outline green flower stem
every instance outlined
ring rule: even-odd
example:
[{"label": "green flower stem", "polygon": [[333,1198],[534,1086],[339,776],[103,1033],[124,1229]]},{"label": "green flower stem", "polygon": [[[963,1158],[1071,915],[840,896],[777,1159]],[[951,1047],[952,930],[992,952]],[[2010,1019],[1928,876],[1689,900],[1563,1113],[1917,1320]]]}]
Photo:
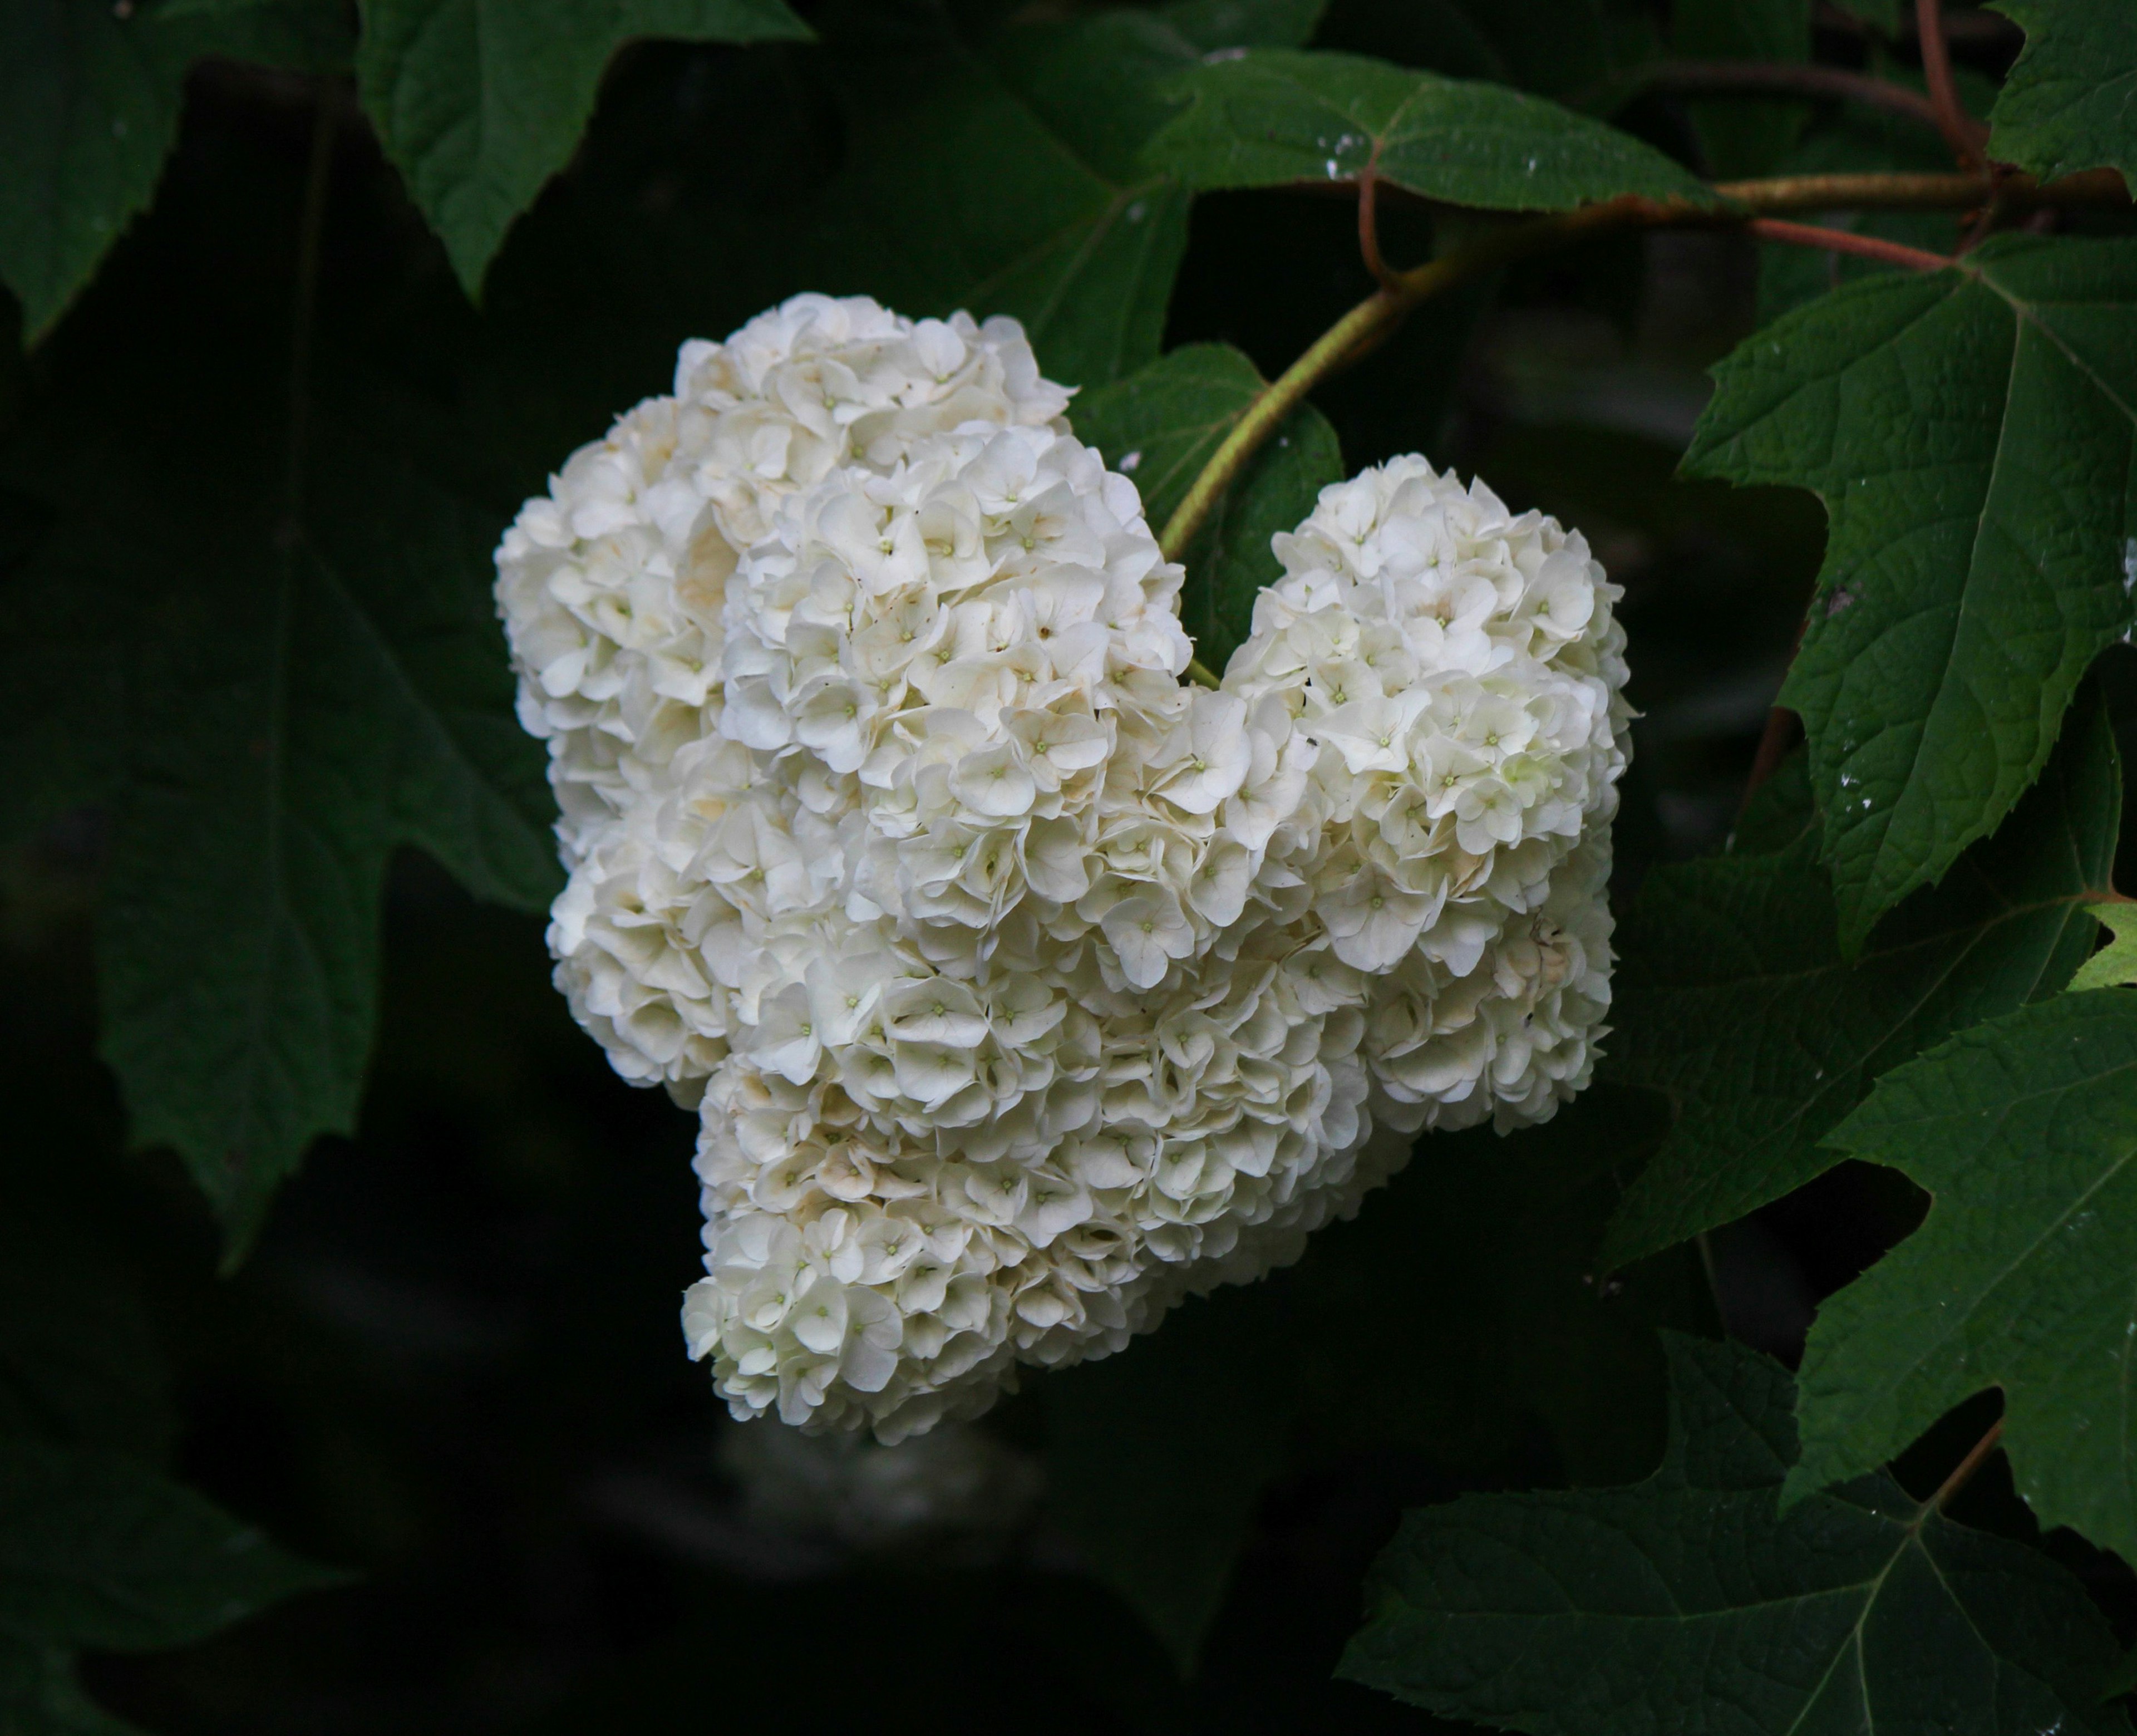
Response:
[{"label": "green flower stem", "polygon": [[[1180,560],[1224,492],[1256,451],[1315,386],[1384,338],[1414,306],[1436,295],[1511,263],[1619,229],[1736,225],[1761,216],[1852,208],[1971,210],[1989,202],[1992,190],[1979,175],[1959,173],[1896,173],[1800,176],[1717,184],[1713,189],[1723,205],[1626,197],[1516,223],[1407,272],[1348,311],[1256,398],[1205,465],[1161,535],[1165,558]],[[1992,191],[2000,211],[2128,203],[2129,193],[2115,172],[2100,169],[2043,183],[2018,174],[1999,180]],[[1189,676],[1214,686],[1209,671],[1194,664]]]}]

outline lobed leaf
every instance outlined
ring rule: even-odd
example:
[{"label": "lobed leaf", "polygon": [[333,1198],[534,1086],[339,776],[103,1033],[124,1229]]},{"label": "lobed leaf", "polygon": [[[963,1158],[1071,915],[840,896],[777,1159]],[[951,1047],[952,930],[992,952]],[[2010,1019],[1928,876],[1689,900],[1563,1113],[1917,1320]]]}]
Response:
[{"label": "lobed leaf", "polygon": [[1962,1399],[1993,1383],[2003,1392],[2005,1445],[2018,1486],[2046,1525],[2067,1524],[2128,1559],[2137,1559],[2137,1421],[2130,1407],[2137,1339],[2137,992],[2119,987],[2047,1000],[1978,1026],[1881,1079],[1872,1095],[1829,1136],[1837,1150],[1901,1169],[1933,1196],[1928,1216],[1916,1233],[1821,1308],[1804,1354],[1799,1408],[1804,1453],[1788,1485],[1803,1494],[1896,1451]]},{"label": "lobed leaf", "polygon": [[1774,855],[1731,856],[1654,870],[1622,928],[1609,1076],[1665,1092],[1677,1107],[1677,1120],[1657,1155],[1628,1189],[1606,1241],[1605,1260],[1614,1264],[1735,1219],[1804,1184],[1839,1160],[1822,1141],[1883,1071],[1974,1022],[2057,992],[2091,947],[2095,926],[2084,905],[2109,884],[2120,815],[2120,767],[2104,708],[2087,700],[2047,773],[1993,840],[1968,854],[1941,887],[1920,895],[1883,924],[1852,960],[1842,951],[1831,888],[1808,830]]},{"label": "lobed leaf", "polygon": [[[1282,572],[1269,545],[1277,532],[1292,530],[1309,513],[1322,488],[1343,479],[1342,455],[1333,428],[1310,403],[1295,410],[1229,488],[1186,553],[1182,614],[1204,662],[1218,671],[1250,630],[1254,597]],[[1245,355],[1226,345],[1199,344],[1178,349],[1137,373],[1079,398],[1073,411],[1078,436],[1098,447],[1112,466],[1137,481],[1151,526],[1161,533],[1200,471],[1266,384]]]},{"label": "lobed leaf", "polygon": [[1991,241],[1952,271],[1850,284],[1757,334],[1716,369],[1717,388],[1684,461],[1688,474],[1808,487],[1825,502],[1832,527],[1819,589],[1781,700],[1804,714],[1846,952],[1857,952],[1877,919],[1912,890],[1940,880],[1969,843],[1991,832],[2046,762],[2072,691],[2095,654],[2129,630],[2134,616],[2125,555],[2137,510],[2137,243],[2009,237]]},{"label": "lobed leaf", "polygon": [[1656,1475],[1630,1489],[1472,1496],[1410,1514],[1376,1566],[1366,1625],[1350,1642],[1339,1673],[1438,1714],[1548,1736],[1609,1736],[1625,1730],[1875,1731],[1891,1736],[2003,1736],[2040,1730],[2126,1731],[2123,1714],[2096,1704],[2118,1647],[2077,1581],[2031,1548],[1954,1524],[1879,1474],[1779,1511],[1780,1487],[1794,1455],[1791,1382],[1781,1367],[1742,1347],[1672,1337],[1667,1343],[1675,1396],[1669,1448]]},{"label": "lobed leaf", "polygon": [[1993,0],[1996,7],[2026,30],[2027,44],[2007,77],[1991,116],[1990,154],[2048,179],[2103,165],[2116,168],[2128,183],[2137,184],[2137,33],[2123,0]]},{"label": "lobed leaf", "polygon": [[734,43],[806,39],[811,32],[781,0],[359,0],[363,26],[356,60],[360,99],[387,154],[406,179],[411,195],[442,240],[463,285],[473,296],[511,224],[569,158],[591,115],[602,72],[617,48],[635,38],[660,37]]},{"label": "lobed leaf", "polygon": [[1453,80],[1345,53],[1265,50],[1213,60],[1195,68],[1176,86],[1193,104],[1151,143],[1148,158],[1198,189],[1356,179],[1370,164],[1381,178],[1429,198],[1498,210],[1559,210],[1625,194],[1712,203],[1713,196],[1690,172],[1630,135],[1549,101],[1500,85]]}]

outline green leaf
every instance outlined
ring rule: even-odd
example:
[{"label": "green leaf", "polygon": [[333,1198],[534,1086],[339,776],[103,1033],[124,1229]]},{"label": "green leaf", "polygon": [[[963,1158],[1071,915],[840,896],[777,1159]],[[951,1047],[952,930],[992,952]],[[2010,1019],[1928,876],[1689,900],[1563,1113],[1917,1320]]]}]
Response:
[{"label": "green leaf", "polygon": [[2137,184],[2137,35],[2124,0],[1997,0],[1996,7],[2026,30],[2026,46],[2011,70],[1991,116],[1990,154],[2047,179],[2104,165],[2116,168],[2128,183]]},{"label": "green leaf", "polygon": [[2137,906],[2115,903],[2090,905],[2086,908],[2110,933],[2110,943],[2087,959],[2073,976],[2067,987],[2071,991],[2083,991],[2137,983]]},{"label": "green leaf", "polygon": [[1191,1675],[1205,1636],[1220,1607],[1244,1538],[1263,1492],[1285,1463],[1299,1387],[1274,1374],[1266,1349],[1279,1334],[1278,1297],[1260,1285],[1232,1297],[1191,1301],[1167,1319],[1161,1332],[1136,1342],[1127,1352],[1066,1372],[1045,1383],[1048,1504],[1054,1518],[1087,1558],[1097,1577],[1123,1597],[1165,1644],[1182,1677]]},{"label": "green leaf", "polygon": [[1901,1169],[1933,1196],[1922,1227],[1820,1309],[1804,1355],[1800,1410],[1805,1451],[1789,1490],[1813,1489],[1899,1449],[1960,1400],[1993,1383],[2003,1391],[2005,1445],[2018,1486],[2047,1527],[2066,1524],[2128,1559],[2137,1559],[2137,1431],[2129,1403],[2137,1343],[2137,992],[2120,988],[2055,998],[1991,1021],[1882,1078],[1869,1100],[1830,1135],[1836,1148]]},{"label": "green leaf", "polygon": [[1244,44],[1295,40],[1311,15],[1298,0],[1233,0],[1141,12],[1121,9],[1067,22],[1014,24],[975,41],[950,26],[846,46],[841,61],[849,113],[848,164],[810,221],[809,270],[817,280],[865,290],[908,314],[1009,314],[1023,321],[1047,374],[1068,383],[1096,388],[1156,359],[1174,279],[1186,244],[1189,192],[1142,159],[1143,145],[1175,111],[1169,85],[1205,52]]},{"label": "green leaf", "polygon": [[348,51],[347,27],[332,0],[274,0],[232,17],[165,17],[163,8],[115,7],[107,0],[12,0],[0,10],[0,277],[22,302],[26,339],[34,342],[48,330],[90,277],[98,261],[149,200],[177,130],[184,76],[197,59],[212,53],[309,70],[339,65]]},{"label": "green leaf", "polygon": [[[1344,478],[1341,446],[1326,418],[1310,405],[1301,405],[1249,463],[1187,552],[1182,615],[1203,661],[1219,671],[1250,628],[1254,597],[1282,571],[1269,547],[1274,534],[1293,529],[1310,511],[1322,488]],[[1151,527],[1161,532],[1208,460],[1265,385],[1249,359],[1227,345],[1202,344],[1176,349],[1136,374],[1078,398],[1073,415],[1078,434],[1137,483]]]},{"label": "green leaf", "polygon": [[2118,1648],[2077,1581],[2030,1548],[1955,1525],[1879,1474],[1778,1512],[1780,1485],[1794,1454],[1791,1382],[1779,1366],[1741,1347],[1672,1338],[1668,1348],[1675,1396],[1670,1446],[1659,1471],[1638,1486],[1607,1491],[1476,1495],[1410,1514],[1376,1567],[1367,1624],[1351,1642],[1339,1673],[1438,1714],[1547,1736],[1614,1736],[1620,1731],[1878,1732],[1882,1736],[2012,1736],[2048,1729],[2125,1732],[2122,1714],[2096,1704]]},{"label": "green leaf", "polygon": [[1804,714],[1847,950],[1854,953],[1882,912],[1944,875],[1969,843],[1991,832],[2045,763],[2072,690],[2095,654],[2130,629],[2133,615],[2126,558],[2137,514],[2137,243],[2011,237],[1989,241],[1953,271],[1850,284],[1756,334],[1716,368],[1717,388],[1684,461],[1687,473],[1812,488],[1825,503],[1832,527],[1818,592],[1781,701]]},{"label": "green leaf", "polygon": [[534,3],[502,3],[502,0],[359,0],[363,25],[356,58],[360,98],[387,153],[446,249],[464,288],[473,296],[510,226],[570,157],[591,114],[602,72],[617,48],[633,39],[658,37],[737,43],[806,38],[811,32],[781,0],[534,0]]},{"label": "green leaf", "polygon": [[139,1736],[134,1727],[105,1712],[84,1695],[75,1677],[73,1657],[66,1649],[0,1634],[0,1736]]},{"label": "green leaf", "polygon": [[1622,927],[1609,1077],[1664,1091],[1677,1106],[1677,1121],[1657,1156],[1628,1189],[1605,1249],[1613,1264],[1734,1220],[1805,1183],[1839,1160],[1821,1140],[1864,1095],[1876,1075],[1974,1022],[2057,992],[2091,946],[2095,925],[2083,906],[2108,885],[2119,822],[2120,768],[2104,709],[2088,699],[2043,779],[1992,841],[1969,853],[1944,884],[1896,912],[1852,962],[1840,948],[1831,891],[1809,834],[1774,855],[1731,856],[1655,870]]},{"label": "green leaf", "polygon": [[1177,86],[1194,104],[1151,142],[1149,158],[1199,188],[1354,181],[1370,162],[1381,178],[1433,199],[1495,210],[1559,210],[1625,193],[1711,202],[1711,196],[1688,171],[1628,134],[1548,101],[1499,85],[1452,80],[1351,55],[1268,50],[1198,66]]},{"label": "green leaf", "polygon": [[[1672,9],[1672,50],[1686,60],[1800,62],[1811,59],[1811,0],[1679,0]],[[1804,103],[1733,98],[1691,102],[1687,109],[1705,145],[1711,168],[1718,178],[1731,179],[1770,173],[1799,132],[1810,110]]]},{"label": "green leaf", "polygon": [[[278,344],[207,322],[188,304],[83,329],[9,467],[51,506],[55,524],[0,607],[37,636],[14,652],[115,680],[124,702],[81,723],[107,733],[108,749],[84,763],[119,767],[113,812],[97,934],[102,1052],[123,1083],[137,1141],[176,1145],[241,1252],[276,1186],[319,1132],[352,1130],[374,1025],[379,897],[389,856],[403,844],[426,850],[478,894],[530,909],[543,904],[557,880],[539,753],[514,723],[510,678],[489,592],[489,556],[504,515],[455,491],[439,413],[348,371],[329,371],[311,393],[305,510],[285,511],[285,383]],[[96,412],[116,393],[130,406],[124,418]]]},{"label": "green leaf", "polygon": [[291,1557],[197,1495],[122,1455],[88,1449],[66,1449],[26,1440],[0,1439],[0,1631],[33,1641],[129,1651],[188,1643],[295,1593],[341,1583],[345,1576]]}]

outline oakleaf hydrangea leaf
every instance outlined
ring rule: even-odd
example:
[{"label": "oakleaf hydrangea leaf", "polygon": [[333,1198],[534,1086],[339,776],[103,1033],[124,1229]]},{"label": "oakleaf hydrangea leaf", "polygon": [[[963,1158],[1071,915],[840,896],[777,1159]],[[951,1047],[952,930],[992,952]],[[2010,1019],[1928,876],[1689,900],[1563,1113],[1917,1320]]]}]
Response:
[{"label": "oakleaf hydrangea leaf", "polygon": [[1795,1451],[1791,1380],[1779,1366],[1741,1346],[1667,1339],[1675,1397],[1670,1445],[1657,1474],[1629,1489],[1475,1495],[1409,1514],[1377,1565],[1366,1626],[1351,1641],[1339,1673],[1438,1714],[1543,1736],[1614,1736],[1623,1731],[1877,1732],[1881,1736],[2003,1736],[2046,1730],[2125,1732],[2123,1714],[2097,1704],[2118,1647],[2080,1584],[2057,1565],[2026,1546],[1954,1524],[1878,1473],[1780,1512],[1778,1497]]},{"label": "oakleaf hydrangea leaf", "polygon": [[444,241],[461,283],[472,295],[511,224],[568,159],[591,114],[601,74],[616,48],[635,38],[661,37],[738,43],[807,37],[809,30],[778,0],[363,0],[357,66],[360,97],[391,158],[402,171],[414,199]]},{"label": "oakleaf hydrangea leaf", "polygon": [[1991,117],[1990,155],[2049,178],[2104,165],[2117,168],[2127,182],[2137,183],[2137,32],[2125,0],[1998,0],[1997,7],[2027,32],[2027,45],[2010,71]]},{"label": "oakleaf hydrangea leaf", "polygon": [[1448,79],[1358,56],[1266,49],[1204,63],[1180,79],[1177,88],[1193,105],[1151,143],[1150,158],[1199,188],[1355,180],[1370,163],[1382,179],[1434,199],[1496,210],[1557,210],[1626,193],[1710,202],[1712,197],[1690,172],[1630,135],[1546,100],[1496,85]]},{"label": "oakleaf hydrangea leaf", "polygon": [[1684,461],[1688,473],[1815,490],[1832,524],[1819,588],[1781,701],[1803,714],[1846,952],[1855,953],[1878,918],[1913,890],[1940,879],[1970,842],[1991,832],[2046,762],[2071,694],[2094,655],[2129,629],[2133,617],[2128,553],[2137,516],[2137,243],[2012,237],[1989,241],[1952,271],[1850,284],[1757,334],[1716,369],[1717,388]]},{"label": "oakleaf hydrangea leaf", "polygon": [[1868,1100],[1830,1135],[1836,1149],[1901,1169],[1933,1196],[1922,1227],[1820,1309],[1804,1355],[1799,1412],[1805,1446],[1790,1492],[1804,1492],[1855,1472],[1898,1449],[1962,1399],[1993,1383],[2004,1393],[2004,1438],[2018,1486],[2046,1525],[2068,1524],[2128,1559],[2137,1559],[2137,1425],[2129,1405],[2137,1344],[2137,992],[2118,988],[2057,997],[1989,1022],[1884,1077]]},{"label": "oakleaf hydrangea leaf", "polygon": [[117,7],[105,0],[15,0],[0,11],[0,278],[22,303],[26,337],[34,342],[57,319],[132,218],[147,206],[177,130],[183,80],[196,59],[213,53],[308,69],[337,65],[349,46],[340,7],[328,0],[265,0],[232,16],[165,15],[170,7]]},{"label": "oakleaf hydrangea leaf", "polygon": [[2137,983],[2137,905],[2115,903],[2091,905],[2086,908],[2110,933],[2110,943],[2085,962],[2072,978],[2068,987],[2076,992]]},{"label": "oakleaf hydrangea leaf", "polygon": [[[1341,451],[1333,429],[1314,407],[1302,404],[1259,451],[1226,494],[1184,558],[1188,573],[1182,593],[1182,619],[1203,662],[1217,672],[1249,631],[1255,595],[1282,571],[1269,547],[1274,534],[1292,529],[1309,514],[1322,487],[1343,480]],[[1130,377],[1078,399],[1073,413],[1078,436],[1105,452],[1109,462],[1137,482],[1150,524],[1161,531],[1215,450],[1266,384],[1247,357],[1227,345],[1185,346]]]},{"label": "oakleaf hydrangea leaf", "polygon": [[1943,885],[1896,912],[1852,963],[1840,951],[1831,890],[1808,832],[1774,855],[1731,856],[1657,869],[1643,887],[1621,929],[1611,1076],[1667,1093],[1678,1117],[1660,1151],[1628,1188],[1605,1246],[1614,1265],[1735,1219],[1804,1183],[1839,1160],[1821,1141],[1883,1070],[1979,1020],[2057,992],[2091,946],[2096,929],[2084,904],[2107,885],[2119,820],[2120,768],[2103,708],[2087,700],[2044,778],[1996,837],[1968,854]]},{"label": "oakleaf hydrangea leaf", "polygon": [[338,1583],[344,1576],[290,1556],[199,1495],[127,1456],[100,1450],[65,1448],[23,1439],[0,1439],[0,1631],[22,1640],[105,1649],[143,1649],[188,1643],[294,1593]]}]

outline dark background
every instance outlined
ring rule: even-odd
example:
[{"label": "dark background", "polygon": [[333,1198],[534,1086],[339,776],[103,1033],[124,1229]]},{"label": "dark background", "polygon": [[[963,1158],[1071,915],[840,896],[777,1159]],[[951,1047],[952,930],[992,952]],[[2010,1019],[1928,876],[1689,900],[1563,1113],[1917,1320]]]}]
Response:
[{"label": "dark background", "polygon": [[[1714,1331],[1716,1309],[1689,1250],[1622,1285],[1584,1262],[1650,1105],[1603,1088],[1546,1134],[1442,1141],[1308,1258],[1323,1273],[1378,1246],[1406,1274],[1409,1312],[1363,1400],[1370,1430],[1301,1421],[1292,1465],[1264,1497],[1198,1675],[1189,1684],[1042,1502],[981,1535],[918,1531],[869,1547],[764,1515],[722,1453],[732,1424],[680,1345],[677,1302],[699,1258],[692,1117],[615,1079],[549,987],[541,920],[476,905],[426,859],[404,852],[390,876],[379,1043],[358,1138],[322,1141],[280,1197],[256,1252],[225,1279],[208,1212],[168,1153],[129,1153],[114,1085],[95,1059],[89,923],[102,841],[96,815],[77,813],[0,859],[0,1094],[8,1127],[0,1175],[12,1243],[77,1273],[125,1350],[114,1392],[183,1476],[292,1548],[357,1575],[186,1651],[91,1661],[94,1690],[149,1729],[175,1733],[666,1732],[846,1727],[1106,1731],[1425,1729],[1433,1720],[1330,1678],[1371,1558],[1403,1506],[1468,1489],[1639,1476],[1660,1448],[1659,1364],[1643,1345],[1654,1321]],[[1712,851],[1726,840],[1821,553],[1823,517],[1809,497],[1672,480],[1715,361],[1754,325],[1760,266],[1740,237],[1626,237],[1550,260],[1480,294],[1427,305],[1366,368],[1319,393],[1352,469],[1413,449],[1583,527],[1627,596],[1638,749],[1619,827],[1620,901],[1650,863]],[[813,49],[644,46],[619,59],[579,159],[514,235],[478,315],[351,109],[335,135],[319,314],[323,366],[381,371],[476,430],[448,463],[503,515],[622,407],[665,387],[679,339],[720,334],[785,293],[865,286],[804,276],[782,213],[838,170],[846,148],[835,75]],[[316,85],[217,65],[193,78],[182,140],[152,213],[119,246],[83,305],[34,358],[0,349],[0,428],[77,374],[108,382],[159,346],[283,345]],[[1272,192],[1201,201],[1166,341],[1229,340],[1273,375],[1366,289],[1348,204]],[[1920,1201],[1892,1174],[1851,1165],[1712,1239],[1715,1293],[1737,1334],[1792,1359],[1814,1305],[1912,1226]],[[1470,1239],[1550,1263],[1550,1282],[1625,1323],[1521,1314],[1462,1264]],[[1407,58],[1421,34],[1404,8],[1338,2],[1317,41]],[[1051,1414],[1039,1379],[985,1425],[1015,1466],[1043,1476]],[[1587,1392],[1582,1334],[1594,1329],[1649,1377]],[[2132,1587],[2112,1560],[2060,1540],[2054,1547],[2126,1619]],[[1999,1467],[1967,1492],[1964,1517],[2023,1532]],[[1695,151],[1681,105],[1650,98],[1628,119],[1658,141]],[[1962,1415],[1916,1452],[1930,1485],[1984,1420]],[[1426,256],[1430,219],[1395,207],[1383,239],[1398,262]],[[1188,1311],[1288,1307],[1292,1276]],[[1993,73],[2016,41],[1990,29],[1959,33],[1964,54]],[[1472,1343],[1523,1346],[1512,1377]],[[2133,659],[2118,652],[2104,673],[2119,700]]]}]

